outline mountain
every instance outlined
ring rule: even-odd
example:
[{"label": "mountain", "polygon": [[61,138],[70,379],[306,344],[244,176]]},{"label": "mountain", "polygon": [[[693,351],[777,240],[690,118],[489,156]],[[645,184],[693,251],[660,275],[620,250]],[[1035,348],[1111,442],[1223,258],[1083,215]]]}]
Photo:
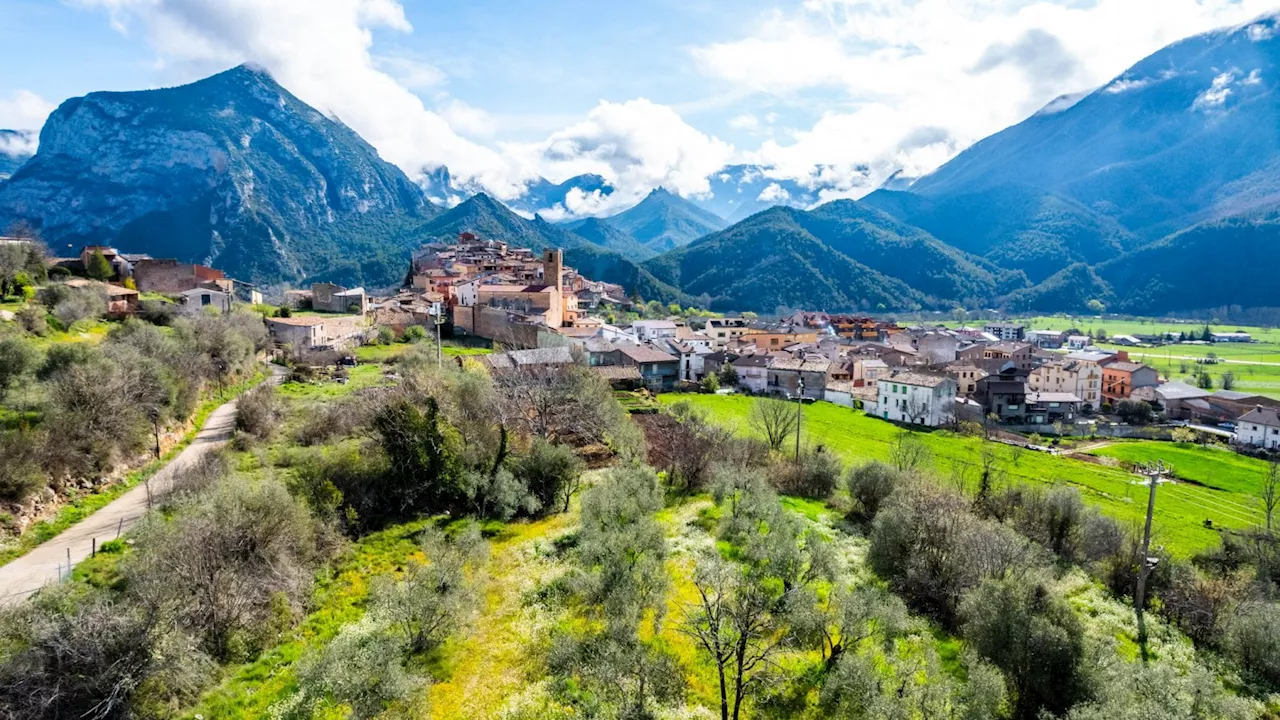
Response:
[{"label": "mountain", "polygon": [[[567,210],[566,199],[577,190],[584,196],[599,195],[608,197],[615,189],[603,176],[593,174],[582,174],[556,184],[541,177],[526,185],[522,195],[502,202],[513,210],[530,215],[558,209],[563,211]],[[480,193],[488,193],[480,183],[459,180],[452,175],[447,166],[440,166],[424,169],[417,182],[431,201],[447,207],[452,207]]]},{"label": "mountain", "polygon": [[1273,214],[1263,217],[1237,217],[1203,223],[1148,245],[1097,267],[1097,274],[1115,290],[1116,302],[1112,310],[1148,314],[1209,309],[1232,305],[1244,307],[1275,307],[1280,301],[1275,264],[1276,251],[1280,244],[1280,216]]},{"label": "mountain", "polygon": [[811,207],[819,202],[818,188],[806,188],[795,180],[770,178],[771,168],[758,165],[731,165],[708,177],[711,193],[708,198],[699,198],[696,202],[699,206],[725,219],[731,223],[740,221],[756,213],[774,206]]},{"label": "mountain", "polygon": [[506,203],[513,209],[529,213],[542,213],[558,208],[567,211],[566,199],[576,191],[585,196],[596,194],[605,198],[614,191],[614,187],[603,177],[595,174],[585,174],[573,177],[561,183],[553,183],[541,177],[526,186],[525,194]]},{"label": "mountain", "polygon": [[644,263],[656,276],[694,296],[711,296],[713,307],[770,312],[780,305],[830,310],[909,309],[925,306],[941,307],[961,299],[981,300],[1028,285],[1024,276],[999,270],[994,265],[951,248],[922,230],[904,224],[882,212],[849,200],[831,202],[810,211],[778,206]]},{"label": "mountain", "polygon": [[185,86],[137,92],[98,92],[66,101],[46,120],[37,154],[0,187],[0,228],[15,220],[29,221],[52,247],[110,243],[126,251],[210,263],[237,278],[261,285],[323,278],[378,287],[400,280],[405,259],[417,242],[402,231],[437,212],[417,186],[350,129],[303,103],[261,70],[241,66]]},{"label": "mountain", "polygon": [[594,244],[617,253],[636,262],[640,262],[656,255],[654,251],[637,240],[632,236],[620,230],[606,219],[590,217],[563,224],[566,229]]},{"label": "mountain", "polygon": [[33,133],[27,131],[0,129],[0,180],[6,179],[19,169],[33,154],[36,143]]},{"label": "mountain", "polygon": [[912,192],[880,189],[859,201],[888,213],[905,222],[922,228],[943,241],[963,251],[984,257],[1003,267],[1024,271],[1034,281],[1044,280],[1065,266],[1079,262],[1093,264],[1114,258],[1138,242],[1119,222],[1066,197],[1025,185],[1001,185],[968,192],[933,196]]},{"label": "mountain", "polygon": [[453,178],[447,166],[441,165],[433,168],[424,168],[422,172],[417,179],[417,183],[430,202],[445,207],[453,207],[478,193],[483,192],[483,188],[477,183],[459,181]]},{"label": "mountain", "polygon": [[1020,289],[1007,295],[998,302],[1000,306],[1012,311],[1045,311],[1084,312],[1091,300],[1097,299],[1110,308],[1114,303],[1114,293],[1110,285],[1097,274],[1094,269],[1084,263],[1074,263],[1031,288]]},{"label": "mountain", "polygon": [[1197,223],[1254,210],[1268,210],[1280,204],[1280,111],[1276,91],[1280,39],[1275,15],[1236,27],[1211,32],[1174,43],[1147,57],[1104,86],[1071,103],[1057,102],[1019,124],[980,141],[910,188],[912,192],[938,200],[1002,186],[1029,186],[1067,198],[1115,220],[1144,240],[1154,240]]},{"label": "mountain", "polygon": [[607,219],[614,227],[630,235],[655,252],[662,252],[685,245],[702,236],[724,228],[727,223],[720,217],[699,207],[690,201],[659,187],[650,192],[640,203]]},{"label": "mountain", "polygon": [[648,271],[617,252],[598,245],[560,225],[552,224],[537,216],[532,220],[527,220],[484,193],[480,193],[417,227],[411,233],[422,242],[455,242],[460,232],[471,232],[482,238],[506,241],[513,247],[525,247],[538,251],[560,247],[564,252],[565,263],[575,268],[587,278],[623,285],[630,295],[638,295],[646,300],[689,304],[689,299],[677,289],[659,280]]}]

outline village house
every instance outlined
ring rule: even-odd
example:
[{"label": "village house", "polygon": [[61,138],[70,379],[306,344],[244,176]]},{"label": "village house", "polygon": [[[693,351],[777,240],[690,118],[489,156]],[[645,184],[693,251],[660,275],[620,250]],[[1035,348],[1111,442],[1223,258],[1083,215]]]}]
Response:
[{"label": "village house", "polygon": [[713,348],[722,349],[726,347],[734,340],[740,337],[747,332],[749,321],[742,317],[727,317],[725,318],[712,318],[707,320],[705,333],[711,338]]},{"label": "village house", "polygon": [[616,351],[618,355],[618,362],[613,364],[630,365],[636,367],[640,372],[644,386],[654,392],[673,390],[678,379],[680,359],[648,345],[619,345]]},{"label": "village house", "polygon": [[1031,391],[1026,393],[1025,400],[1026,404],[1025,417],[1026,422],[1032,424],[1047,425],[1059,422],[1072,423],[1081,410],[1082,400],[1072,392],[1045,392]]},{"label": "village house", "polygon": [[954,405],[956,397],[957,382],[948,376],[902,371],[893,373],[879,381],[877,388],[877,405],[876,410],[883,419],[899,422],[934,427],[942,426],[951,423],[954,417]]},{"label": "village house", "polygon": [[1104,402],[1114,405],[1122,400],[1129,399],[1134,388],[1155,386],[1159,384],[1158,374],[1155,369],[1143,364],[1124,361],[1108,362],[1102,366],[1102,385],[1101,392]]},{"label": "village house", "polygon": [[1008,322],[988,322],[983,326],[983,331],[990,334],[999,340],[1004,341],[1022,341],[1025,337],[1025,330],[1024,326],[1014,323]]},{"label": "village house", "polygon": [[1259,405],[1239,418],[1236,424],[1236,440],[1239,444],[1270,450],[1280,450],[1280,415],[1275,408]]},{"label": "village house", "polygon": [[232,311],[234,298],[232,293],[222,290],[215,284],[210,287],[197,287],[177,293],[178,303],[184,313],[190,314],[204,311],[208,308],[224,313]]},{"label": "village house", "polygon": [[362,318],[353,316],[345,317],[294,316],[290,317],[269,317],[264,319],[272,342],[278,348],[291,347],[297,350],[334,349],[343,349],[359,344],[364,341],[369,332],[369,328]]},{"label": "village house", "polygon": [[1025,332],[1025,340],[1036,347],[1044,349],[1055,349],[1062,348],[1066,339],[1066,334],[1060,331],[1046,330],[1030,330]]},{"label": "village house", "polygon": [[480,362],[491,371],[498,373],[542,368],[567,366],[576,363],[568,346],[551,347],[516,350],[479,356]]},{"label": "village house", "polygon": [[967,398],[972,397],[976,391],[978,381],[990,374],[971,363],[963,362],[956,362],[945,367],[946,374],[957,381],[957,393],[959,397]]},{"label": "village house", "polygon": [[731,363],[737,373],[739,386],[755,393],[764,393],[768,385],[768,368],[771,361],[768,355],[764,353],[743,355],[736,358]]},{"label": "village house", "polygon": [[1241,331],[1233,332],[1210,332],[1210,341],[1216,343],[1231,342],[1241,342],[1245,343],[1252,342],[1251,334]]},{"label": "village house", "polygon": [[1019,370],[1030,370],[1035,364],[1032,345],[1026,343],[1002,341],[984,347],[982,351],[982,358],[992,360],[1002,360],[1012,362]]},{"label": "village house", "polygon": [[1086,335],[1073,334],[1067,336],[1066,343],[1066,347],[1071,351],[1083,350],[1093,344],[1092,338]]},{"label": "village house", "polygon": [[364,314],[367,310],[368,301],[363,287],[350,289],[333,283],[313,283],[311,286],[312,308],[319,311],[337,313]]},{"label": "village house", "polygon": [[767,392],[784,395],[790,399],[801,396],[801,383],[803,383],[803,396],[808,399],[818,400],[823,399],[828,375],[832,363],[824,357],[816,355],[804,359],[780,358],[774,361],[767,369]]},{"label": "village house", "polygon": [[1028,376],[1027,385],[1029,390],[1042,392],[1071,393],[1078,397],[1083,405],[1095,411],[1100,407],[1102,400],[1101,388],[1102,382],[1102,369],[1098,364],[1074,360],[1063,359],[1049,362],[1032,369]]},{"label": "village house", "polygon": [[633,322],[631,328],[640,343],[649,342],[661,338],[675,338],[677,333],[677,324],[671,320],[638,320]]},{"label": "village house", "polygon": [[874,387],[877,381],[889,372],[889,365],[882,359],[878,357],[857,357],[849,363],[850,371],[850,378],[855,384]]},{"label": "village house", "polygon": [[1000,422],[1018,424],[1025,421],[1027,388],[1026,384],[1027,374],[1011,366],[1003,369],[998,373],[989,375],[978,382],[973,398],[982,406],[984,415],[993,416]]},{"label": "village house", "polygon": [[950,363],[956,360],[959,342],[955,335],[945,331],[935,330],[928,330],[908,333],[911,345],[925,364],[936,365]]}]

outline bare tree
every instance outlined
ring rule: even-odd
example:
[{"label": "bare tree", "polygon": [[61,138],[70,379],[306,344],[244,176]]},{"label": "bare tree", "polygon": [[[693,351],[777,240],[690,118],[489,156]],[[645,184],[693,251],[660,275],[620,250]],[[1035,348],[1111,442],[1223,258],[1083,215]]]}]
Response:
[{"label": "bare tree", "polygon": [[753,405],[750,417],[751,427],[764,436],[771,449],[775,451],[780,450],[785,440],[796,431],[798,417],[790,403],[771,398],[758,398]]},{"label": "bare tree", "polygon": [[1274,510],[1280,502],[1280,458],[1271,461],[1259,493],[1263,504],[1266,520],[1266,529],[1269,535],[1272,531]]},{"label": "bare tree", "polygon": [[893,466],[900,471],[912,471],[922,469],[928,462],[932,454],[929,449],[918,435],[909,431],[902,431],[894,440],[890,448],[890,461]]}]

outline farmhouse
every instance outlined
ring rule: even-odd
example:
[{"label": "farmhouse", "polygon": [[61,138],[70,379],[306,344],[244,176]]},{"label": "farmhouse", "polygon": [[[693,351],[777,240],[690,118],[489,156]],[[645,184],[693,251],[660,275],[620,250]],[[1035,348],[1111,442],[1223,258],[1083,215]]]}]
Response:
[{"label": "farmhouse", "polygon": [[1280,413],[1275,408],[1259,405],[1239,418],[1237,422],[1236,437],[1237,442],[1241,444],[1271,450],[1280,450]]}]

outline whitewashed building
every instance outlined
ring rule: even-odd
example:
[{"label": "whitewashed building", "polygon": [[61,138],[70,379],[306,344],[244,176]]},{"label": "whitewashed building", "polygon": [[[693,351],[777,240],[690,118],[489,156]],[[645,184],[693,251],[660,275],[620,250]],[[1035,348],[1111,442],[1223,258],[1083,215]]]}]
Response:
[{"label": "whitewashed building", "polygon": [[1236,430],[1236,439],[1239,444],[1273,450],[1280,449],[1280,414],[1276,409],[1259,405],[1238,419]]},{"label": "whitewashed building", "polygon": [[952,377],[910,372],[897,372],[882,378],[878,381],[877,412],[885,420],[935,427],[946,425],[952,421],[958,385]]}]

